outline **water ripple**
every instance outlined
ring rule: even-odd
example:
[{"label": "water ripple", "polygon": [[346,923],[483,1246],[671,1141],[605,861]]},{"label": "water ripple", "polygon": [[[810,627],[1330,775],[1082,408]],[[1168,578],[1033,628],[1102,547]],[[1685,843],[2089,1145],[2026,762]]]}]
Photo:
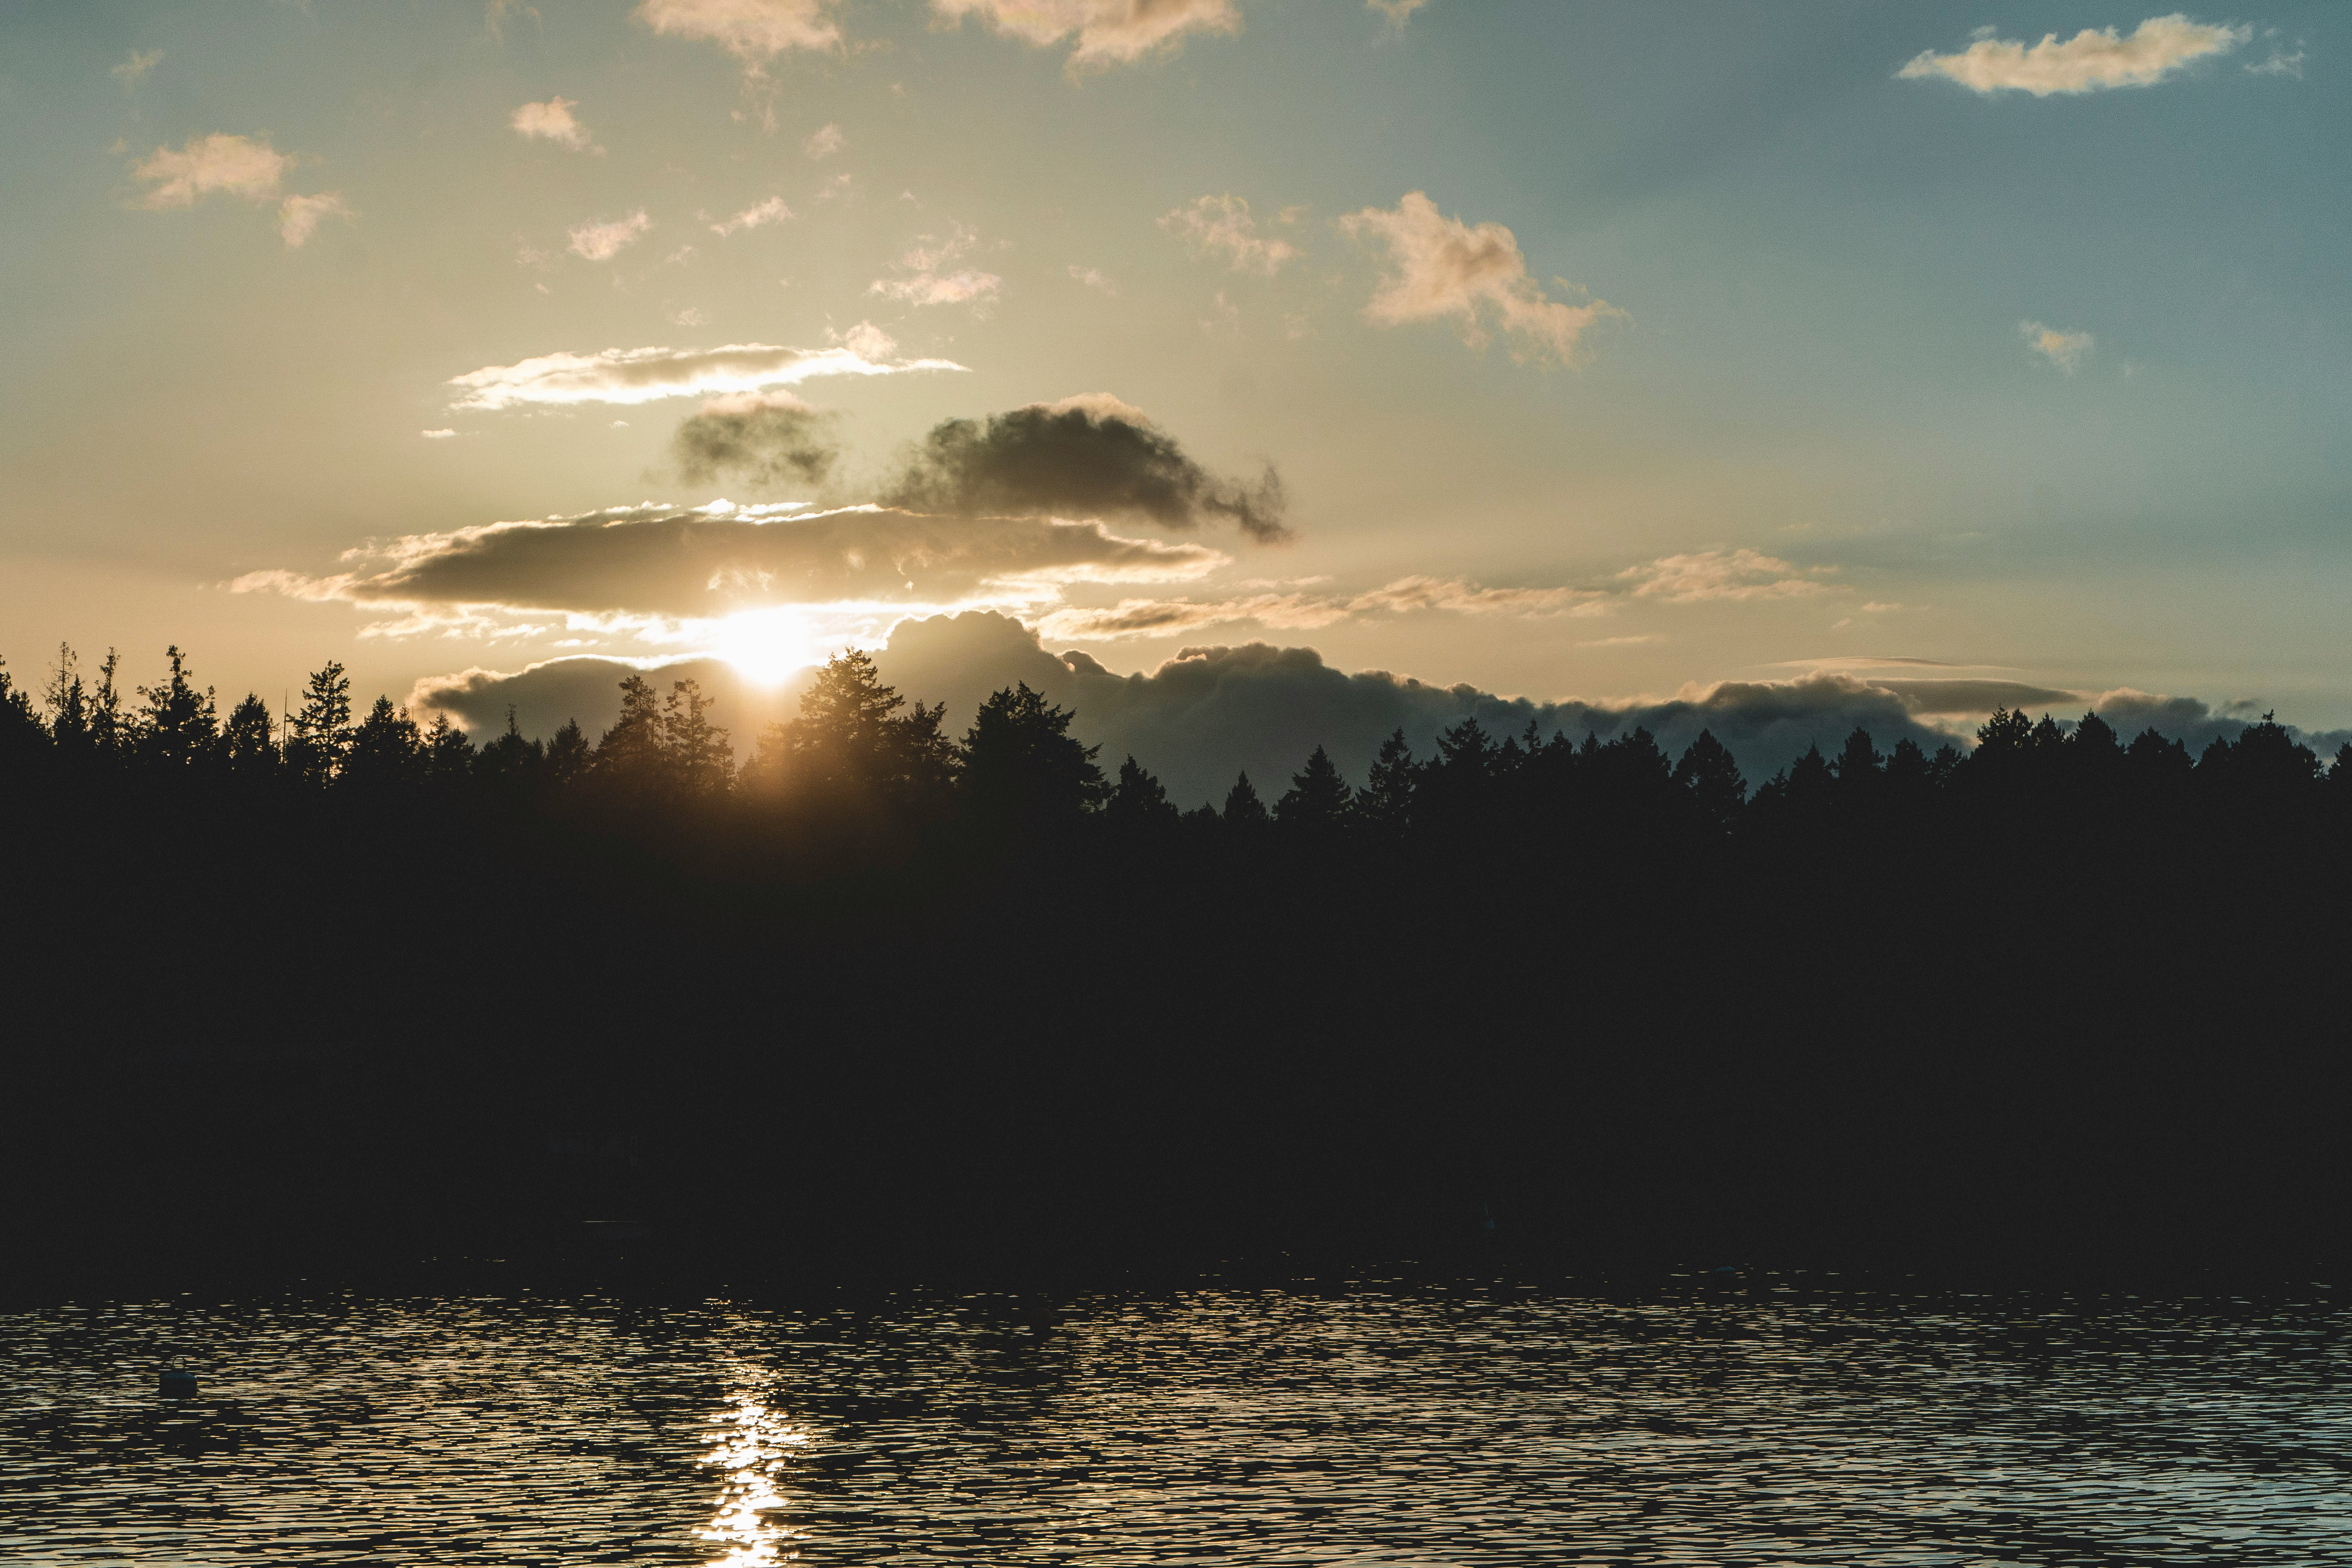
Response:
[{"label": "water ripple", "polygon": [[[1352,1289],[1069,1299],[907,1297],[851,1310],[761,1310],[719,1302],[660,1310],[599,1298],[142,1303],[0,1314],[0,1561],[31,1563],[825,1563],[1780,1564],[2352,1563],[2352,1426],[2345,1314],[2321,1304],[1801,1296],[1791,1289],[1692,1290],[1672,1300],[1614,1302],[1527,1289]],[[204,1396],[174,1405],[155,1397],[156,1370],[175,1362],[199,1371]]]}]

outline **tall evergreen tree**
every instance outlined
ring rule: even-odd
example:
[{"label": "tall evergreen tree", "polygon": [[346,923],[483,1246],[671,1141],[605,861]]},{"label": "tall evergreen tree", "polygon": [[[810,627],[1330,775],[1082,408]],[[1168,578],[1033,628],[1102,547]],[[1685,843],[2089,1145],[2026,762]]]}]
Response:
[{"label": "tall evergreen tree", "polygon": [[1711,731],[1703,729],[1675,766],[1674,783],[1685,791],[1702,820],[1719,832],[1729,832],[1737,824],[1747,802],[1748,785],[1730,752],[1712,736]]},{"label": "tall evergreen tree", "polygon": [[425,780],[433,787],[446,794],[459,792],[473,775],[476,752],[467,732],[452,723],[446,713],[436,713],[431,724],[425,729],[421,741],[421,773]]},{"label": "tall evergreen tree", "polygon": [[590,773],[605,794],[631,797],[642,803],[667,793],[672,781],[667,754],[662,702],[649,682],[635,672],[620,680],[621,711],[616,722],[598,740]]},{"label": "tall evergreen tree", "polygon": [[61,757],[77,762],[86,757],[95,747],[89,699],[79,670],[77,657],[70,646],[60,642],[56,666],[43,697],[52,742]]},{"label": "tall evergreen tree", "polygon": [[1322,746],[1318,744],[1292,781],[1292,787],[1276,802],[1276,819],[1286,832],[1328,835],[1343,827],[1352,809],[1352,793]]},{"label": "tall evergreen tree", "polygon": [[222,751],[231,773],[243,780],[259,780],[276,775],[279,761],[278,749],[274,741],[274,722],[261,697],[250,692],[234,707],[221,729]]},{"label": "tall evergreen tree", "polygon": [[1013,689],[998,690],[982,703],[963,744],[962,784],[978,820],[1001,828],[1057,826],[1076,821],[1110,792],[1094,759],[1100,747],[1087,747],[1066,733],[1076,712],[1059,708],[1022,682]]},{"label": "tall evergreen tree", "polygon": [[98,756],[110,759],[119,757],[129,748],[130,724],[119,682],[120,655],[111,646],[100,666],[99,679],[90,694],[89,715],[91,751]]},{"label": "tall evergreen tree", "polygon": [[1270,821],[1268,812],[1246,773],[1242,772],[1226,795],[1220,819],[1229,827],[1246,832],[1255,832],[1266,826]]},{"label": "tall evergreen tree", "polygon": [[1391,841],[1403,837],[1412,823],[1420,771],[1401,727],[1384,741],[1368,773],[1367,782],[1357,796],[1356,812],[1359,821],[1375,836]]},{"label": "tall evergreen tree", "polygon": [[205,769],[215,757],[218,736],[215,693],[210,687],[198,691],[188,676],[184,656],[175,644],[167,649],[168,674],[159,687],[138,689],[142,701],[132,721],[135,749],[143,764],[172,773]]},{"label": "tall evergreen tree", "polygon": [[765,729],[743,783],[755,793],[824,797],[836,804],[886,804],[928,815],[945,806],[960,763],[955,743],[943,731],[945,705],[908,704],[893,688],[884,685],[869,655],[851,649],[829,660],[802,698],[797,719]]},{"label": "tall evergreen tree", "polygon": [[352,740],[351,681],[340,662],[331,661],[308,678],[300,705],[290,722],[289,734],[284,745],[284,762],[289,776],[314,786],[323,786],[340,772]]},{"label": "tall evergreen tree", "polygon": [[546,749],[537,740],[527,740],[520,731],[515,706],[508,706],[506,730],[479,749],[475,760],[476,774],[500,794],[511,797],[529,795],[540,784]]},{"label": "tall evergreen tree", "polygon": [[728,731],[712,723],[709,715],[709,703],[695,679],[674,680],[671,695],[665,700],[661,736],[670,772],[685,794],[692,798],[707,800],[724,796],[730,785],[735,767]]},{"label": "tall evergreen tree", "polygon": [[1104,808],[1105,819],[1127,833],[1163,832],[1175,825],[1180,815],[1160,781],[1139,766],[1131,753],[1125,758]]},{"label": "tall evergreen tree", "polygon": [[550,739],[545,747],[542,773],[547,784],[559,790],[568,789],[586,779],[593,766],[593,751],[576,719],[567,719]]},{"label": "tall evergreen tree", "polygon": [[379,793],[393,793],[413,785],[422,777],[424,737],[404,707],[394,707],[388,696],[378,696],[365,719],[354,729],[341,775],[341,782],[354,788]]}]

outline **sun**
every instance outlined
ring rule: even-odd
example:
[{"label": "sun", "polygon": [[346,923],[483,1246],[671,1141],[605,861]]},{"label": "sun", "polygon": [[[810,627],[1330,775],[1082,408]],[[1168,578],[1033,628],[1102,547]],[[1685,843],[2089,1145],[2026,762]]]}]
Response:
[{"label": "sun", "polygon": [[797,671],[817,661],[814,634],[804,616],[788,608],[745,610],[725,616],[716,624],[710,646],[713,654],[734,667],[745,680],[759,686],[776,686]]}]

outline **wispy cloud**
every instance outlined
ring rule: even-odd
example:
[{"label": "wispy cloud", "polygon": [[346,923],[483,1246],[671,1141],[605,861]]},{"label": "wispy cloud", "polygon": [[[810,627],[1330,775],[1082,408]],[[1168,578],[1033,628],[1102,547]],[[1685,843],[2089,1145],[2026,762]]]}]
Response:
[{"label": "wispy cloud", "polygon": [[2052,33],[2032,46],[1992,37],[1990,28],[1982,30],[1967,48],[1948,55],[1925,51],[1905,64],[1898,74],[1906,79],[1945,78],[1986,96],[2011,89],[2042,97],[2155,84],[2204,58],[2228,53],[2252,37],[2251,27],[2202,24],[2178,13],[2145,20],[2126,37],[2112,27],[2083,30],[2063,42]]},{"label": "wispy cloud", "polygon": [[1569,587],[1485,588],[1462,579],[1422,575],[1402,578],[1378,588],[1352,595],[1307,592],[1266,593],[1220,600],[1129,598],[1108,607],[1069,606],[1052,611],[1037,623],[1042,634],[1057,638],[1104,640],[1173,637],[1220,624],[1247,622],[1279,630],[1311,630],[1364,617],[1433,612],[1484,616],[1581,616],[1606,614],[1609,595],[1601,591]]},{"label": "wispy cloud", "polygon": [[348,224],[355,220],[357,215],[347,205],[339,193],[329,192],[311,195],[289,195],[279,205],[278,224],[281,237],[289,248],[299,248],[308,241],[320,222],[332,216]]},{"label": "wispy cloud", "polygon": [[1814,595],[1830,590],[1819,578],[1835,572],[1832,566],[1801,570],[1789,562],[1746,548],[1718,549],[1665,556],[1625,569],[1617,575],[1635,598],[1657,598],[1668,603],[1735,602]]},{"label": "wispy cloud", "polygon": [[2068,374],[2073,374],[2095,349],[2095,337],[2087,331],[2064,331],[2031,320],[2020,322],[2020,332],[2032,351],[2042,355]]},{"label": "wispy cloud", "polygon": [[1085,287],[1116,298],[1118,291],[1111,280],[1097,269],[1073,264],[1067,268],[1068,276]]},{"label": "wispy cloud", "polygon": [[108,68],[109,73],[127,89],[138,86],[164,58],[164,51],[160,49],[142,51],[133,49],[125,59]]},{"label": "wispy cloud", "polygon": [[803,143],[803,155],[813,161],[821,161],[843,150],[847,144],[847,139],[839,123],[827,123],[810,135]]},{"label": "wispy cloud", "polygon": [[2251,74],[2302,78],[2306,51],[2299,43],[2291,54],[2282,45],[2274,45],[2264,60],[2247,64],[2243,68]]},{"label": "wispy cloud", "polygon": [[458,393],[450,406],[468,410],[499,410],[516,407],[640,404],[675,396],[704,396],[763,391],[827,375],[879,375],[918,371],[961,371],[966,367],[940,358],[901,361],[870,358],[847,346],[811,350],[750,343],[703,350],[677,350],[666,347],[607,350],[591,356],[561,352],[500,366],[489,366],[451,379]]},{"label": "wispy cloud", "polygon": [[828,16],[839,0],[643,0],[633,15],[656,33],[716,44],[741,62],[748,76],[761,76],[767,63],[779,54],[796,49],[827,50],[841,44],[840,30]]},{"label": "wispy cloud", "polygon": [[1603,317],[1623,314],[1601,300],[1574,306],[1550,299],[1529,274],[1511,229],[1492,221],[1471,226],[1444,216],[1423,192],[1408,193],[1394,210],[1367,208],[1340,220],[1341,229],[1354,237],[1376,239],[1385,247],[1390,271],[1363,313],[1381,326],[1451,318],[1468,344],[1481,348],[1488,341],[1490,322],[1508,335],[1518,356],[1568,362],[1583,331]]},{"label": "wispy cloud", "polygon": [[1428,3],[1428,0],[1365,0],[1369,8],[1382,14],[1391,27],[1402,29],[1412,14]]},{"label": "wispy cloud", "polygon": [[999,276],[975,268],[950,268],[977,247],[977,236],[961,227],[944,242],[926,237],[902,252],[897,265],[907,276],[872,281],[868,292],[917,307],[967,303],[982,310],[995,299],[1003,281]]},{"label": "wispy cloud", "polygon": [[626,217],[608,222],[584,224],[568,229],[569,249],[574,254],[593,262],[604,262],[648,232],[653,226],[646,212],[641,209]]},{"label": "wispy cloud", "polygon": [[737,213],[728,219],[710,226],[711,231],[723,237],[740,231],[752,229],[790,219],[794,216],[781,196],[772,196]]},{"label": "wispy cloud", "polygon": [[1204,195],[1189,205],[1171,211],[1159,219],[1161,228],[1180,237],[1195,255],[1215,255],[1224,259],[1230,270],[1270,276],[1299,254],[1296,247],[1282,239],[1261,237],[1246,200],[1229,195]]},{"label": "wispy cloud", "polygon": [[1067,65],[1074,76],[1087,69],[1133,62],[1151,53],[1177,48],[1191,33],[1237,34],[1243,22],[1233,0],[931,0],[933,14],[949,25],[977,16],[997,33],[1043,48],[1075,37],[1076,44]]},{"label": "wispy cloud", "polygon": [[222,194],[255,202],[274,198],[294,159],[273,150],[267,142],[236,134],[215,133],[192,139],[179,149],[160,148],[133,167],[134,177],[149,185],[137,205],[149,209],[187,208],[205,195]]},{"label": "wispy cloud", "polygon": [[515,109],[509,119],[510,127],[524,138],[548,141],[572,152],[604,151],[595,145],[589,129],[572,113],[578,102],[557,96],[543,102],[528,102]]}]

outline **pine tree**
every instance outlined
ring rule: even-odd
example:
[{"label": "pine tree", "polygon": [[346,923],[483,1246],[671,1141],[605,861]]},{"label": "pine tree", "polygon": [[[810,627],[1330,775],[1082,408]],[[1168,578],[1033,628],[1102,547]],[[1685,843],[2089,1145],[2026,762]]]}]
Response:
[{"label": "pine tree", "polygon": [[365,719],[354,729],[341,774],[341,782],[352,787],[379,792],[391,792],[416,784],[422,773],[423,734],[404,708],[394,706],[387,696],[378,696]]},{"label": "pine tree", "polygon": [[537,740],[526,740],[520,731],[516,708],[509,705],[505,731],[481,748],[474,760],[477,776],[489,783],[502,793],[514,795],[527,795],[540,784],[546,751]]},{"label": "pine tree", "polygon": [[1286,831],[1327,835],[1343,826],[1352,808],[1352,793],[1320,743],[1310,755],[1301,772],[1294,775],[1291,787],[1276,805],[1276,819]]},{"label": "pine tree", "polygon": [[224,756],[232,773],[244,780],[257,780],[273,776],[278,768],[279,752],[275,742],[273,720],[261,698],[250,692],[234,707],[222,727],[221,739]]},{"label": "pine tree", "polygon": [[977,819],[1001,829],[1055,827],[1073,823],[1094,808],[1110,791],[1094,760],[1100,747],[1087,747],[1066,733],[1076,712],[1057,707],[1022,682],[1013,689],[998,690],[982,703],[964,741],[961,783]]},{"label": "pine tree", "polygon": [[559,790],[571,788],[587,777],[593,766],[592,750],[576,719],[567,719],[548,742],[544,751],[542,774],[548,784]]},{"label": "pine tree", "polygon": [[289,776],[314,786],[323,786],[339,773],[352,741],[351,683],[343,666],[331,660],[308,678],[303,700],[290,724],[290,736],[284,745],[284,761]]},{"label": "pine tree", "polygon": [[421,748],[421,770],[424,777],[431,785],[445,792],[457,792],[472,776],[476,752],[466,731],[452,723],[446,713],[437,713],[423,733]]},{"label": "pine tree", "polygon": [[1130,753],[1120,765],[1118,779],[1105,805],[1105,818],[1124,831],[1133,833],[1162,831],[1173,826],[1180,816],[1159,780],[1139,766]]},{"label": "pine tree", "polygon": [[1245,832],[1255,832],[1266,826],[1271,822],[1266,808],[1244,771],[1227,794],[1220,819],[1229,827]]},{"label": "pine tree", "polygon": [[633,673],[620,681],[621,712],[615,722],[597,742],[590,772],[602,790],[644,802],[664,794],[671,782],[666,752],[662,704],[653,688],[642,676]]},{"label": "pine tree", "polygon": [[108,759],[120,757],[128,747],[130,728],[118,679],[121,655],[111,647],[100,668],[100,679],[90,696],[89,715],[91,749],[94,754]]},{"label": "pine tree", "polygon": [[1703,820],[1717,830],[1727,832],[1736,825],[1746,804],[1748,786],[1730,752],[1704,729],[1676,763],[1672,780],[1685,792]]},{"label": "pine tree", "polygon": [[668,770],[688,796],[707,799],[724,796],[733,780],[734,763],[728,731],[710,723],[708,700],[695,679],[674,680],[671,693],[663,708],[661,739]]},{"label": "pine tree", "polygon": [[1402,837],[1412,825],[1420,771],[1401,728],[1384,741],[1369,773],[1366,785],[1359,792],[1356,801],[1357,818],[1374,835],[1391,840]]},{"label": "pine tree", "polygon": [[168,675],[162,686],[138,689],[143,704],[131,719],[135,750],[144,764],[167,772],[184,773],[203,769],[215,759],[218,741],[216,709],[213,689],[196,689],[187,674],[185,657],[175,645],[167,649]]},{"label": "pine tree", "polygon": [[60,642],[58,659],[44,695],[44,704],[49,715],[48,726],[52,742],[62,757],[78,761],[84,758],[94,749],[90,703],[79,670],[77,656],[69,646]]}]

